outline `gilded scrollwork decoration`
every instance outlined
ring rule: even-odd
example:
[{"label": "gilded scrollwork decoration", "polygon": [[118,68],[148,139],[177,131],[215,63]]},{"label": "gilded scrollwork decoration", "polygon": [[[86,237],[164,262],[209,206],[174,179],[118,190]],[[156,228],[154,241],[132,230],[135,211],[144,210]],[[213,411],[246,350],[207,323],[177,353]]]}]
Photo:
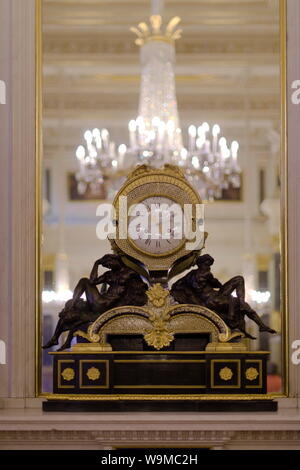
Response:
[{"label": "gilded scrollwork decoration", "polygon": [[157,283],[148,289],[147,294],[151,309],[149,309],[149,319],[152,324],[152,329],[143,337],[148,345],[153,347],[157,350],[159,350],[170,345],[174,338],[174,332],[170,331],[168,324],[170,319],[169,306],[167,300],[169,296],[169,291],[163,288],[161,284]]},{"label": "gilded scrollwork decoration", "polygon": [[174,339],[174,333],[170,331],[167,325],[167,320],[168,322],[169,317],[168,313],[162,315],[161,317],[159,313],[154,313],[151,318],[153,327],[149,333],[144,336],[145,340],[149,346],[153,346],[157,351],[165,347],[169,346]]},{"label": "gilded scrollwork decoration", "polygon": [[166,302],[166,298],[167,298],[169,294],[168,290],[164,289],[161,284],[157,283],[156,283],[148,289],[146,293],[150,302],[156,307],[158,308],[164,306]]}]

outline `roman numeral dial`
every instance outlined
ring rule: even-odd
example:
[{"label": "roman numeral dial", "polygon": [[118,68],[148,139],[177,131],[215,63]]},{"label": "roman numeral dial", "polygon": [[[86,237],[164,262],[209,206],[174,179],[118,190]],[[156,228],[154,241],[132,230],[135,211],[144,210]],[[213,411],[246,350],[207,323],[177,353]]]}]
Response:
[{"label": "roman numeral dial", "polygon": [[166,196],[152,196],[146,198],[138,204],[143,205],[143,210],[128,217],[128,224],[130,237],[131,241],[140,251],[155,255],[163,255],[171,252],[177,249],[183,243],[183,212],[181,206]]}]

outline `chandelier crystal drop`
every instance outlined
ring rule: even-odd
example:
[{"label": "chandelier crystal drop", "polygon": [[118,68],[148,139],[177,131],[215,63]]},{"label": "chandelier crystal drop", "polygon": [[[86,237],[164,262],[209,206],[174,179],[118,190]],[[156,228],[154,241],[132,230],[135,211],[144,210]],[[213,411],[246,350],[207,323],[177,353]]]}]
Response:
[{"label": "chandelier crystal drop", "polygon": [[159,168],[167,163],[180,166],[190,181],[199,192],[202,200],[211,200],[221,198],[223,190],[230,187],[239,188],[241,171],[238,162],[239,143],[235,140],[229,145],[225,137],[221,137],[221,130],[218,124],[211,126],[205,121],[200,126],[190,125],[184,140],[179,120],[176,95],[174,70],[175,58],[175,40],[180,38],[182,30],[177,28],[180,18],[176,17],[170,20],[163,32],[161,15],[151,15],[149,25],[143,22],[130,30],[138,36],[135,42],[140,48],[141,78],[138,118],[128,121],[129,140],[127,144],[116,145],[107,129],[85,130],[83,143],[77,147],[76,154],[79,164],[79,169],[76,176],[79,193],[84,194],[88,188],[96,194],[104,182],[109,190],[109,196],[113,196],[125,179],[126,175],[138,165],[146,163]]}]

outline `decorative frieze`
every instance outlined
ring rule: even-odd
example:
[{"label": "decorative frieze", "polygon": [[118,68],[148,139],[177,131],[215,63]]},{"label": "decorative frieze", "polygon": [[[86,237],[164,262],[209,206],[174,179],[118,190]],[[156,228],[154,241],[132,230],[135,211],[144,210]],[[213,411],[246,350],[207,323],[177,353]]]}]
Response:
[{"label": "decorative frieze", "polygon": [[[98,56],[101,54],[138,54],[138,49],[134,42],[134,36],[130,34],[118,34],[117,37],[113,31],[104,35],[100,34],[90,33],[86,34],[82,33],[78,34],[60,34],[47,32],[44,36],[44,53],[47,61],[47,55],[69,55],[76,54],[76,56],[90,54],[95,54]],[[177,54],[226,54],[230,55],[237,54],[259,54],[260,56],[268,54],[278,54],[279,48],[278,34],[275,30],[274,33],[251,36],[238,34],[227,37],[225,42],[223,35],[204,35],[206,36],[184,34],[181,41],[176,46]]]},{"label": "decorative frieze", "polygon": [[115,448],[119,446],[130,445],[145,447],[145,445],[150,446],[164,446],[169,447],[173,445],[179,445],[193,447],[207,446],[211,448],[222,447],[228,448],[237,446],[241,448],[246,447],[258,442],[266,444],[269,448],[273,445],[282,448],[293,445],[300,445],[300,431],[283,430],[271,431],[254,430],[252,431],[240,431],[224,430],[220,431],[210,430],[142,430],[138,429],[94,430],[60,430],[56,429],[44,430],[29,430],[0,431],[0,449],[13,445],[17,447],[21,445],[26,447],[42,445],[46,443],[49,448],[64,447],[85,443],[83,444],[103,448]]}]

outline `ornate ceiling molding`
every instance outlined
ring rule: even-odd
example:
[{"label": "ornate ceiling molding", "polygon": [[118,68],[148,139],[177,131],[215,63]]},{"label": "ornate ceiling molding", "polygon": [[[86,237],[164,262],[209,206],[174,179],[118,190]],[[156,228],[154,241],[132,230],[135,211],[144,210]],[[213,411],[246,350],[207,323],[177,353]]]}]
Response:
[{"label": "ornate ceiling molding", "polygon": [[[205,34],[186,35],[176,44],[177,56],[177,61],[180,62],[180,54],[184,55],[189,54],[237,54],[241,55],[253,54],[264,55],[269,54],[273,55],[279,53],[279,45],[278,34],[257,34],[256,36],[245,34],[241,31],[235,35],[222,34],[218,35],[214,34]],[[48,55],[61,55],[70,54],[78,56],[89,54],[117,54],[121,55],[126,54],[138,55],[138,48],[134,43],[130,35],[101,34],[81,33],[75,34],[68,34],[46,33],[44,36],[44,52],[46,60]]]},{"label": "ornate ceiling molding", "polygon": [[[104,96],[86,91],[84,94],[69,94],[46,93],[44,97],[44,107],[46,111],[51,109],[70,110],[77,110],[82,115],[84,110],[97,109],[101,112],[106,109],[113,109],[124,108],[132,110],[136,113],[136,104],[132,98],[136,95],[136,102],[138,98],[138,94],[124,95],[117,95],[113,94]],[[277,112],[279,118],[279,96],[248,96],[247,99],[243,99],[239,96],[220,95],[216,96],[207,96],[199,94],[196,96],[186,96],[184,100],[179,99],[179,106],[180,110],[191,110],[197,108],[203,110],[243,111],[247,109],[249,113],[257,111],[261,111],[268,110]]]}]

